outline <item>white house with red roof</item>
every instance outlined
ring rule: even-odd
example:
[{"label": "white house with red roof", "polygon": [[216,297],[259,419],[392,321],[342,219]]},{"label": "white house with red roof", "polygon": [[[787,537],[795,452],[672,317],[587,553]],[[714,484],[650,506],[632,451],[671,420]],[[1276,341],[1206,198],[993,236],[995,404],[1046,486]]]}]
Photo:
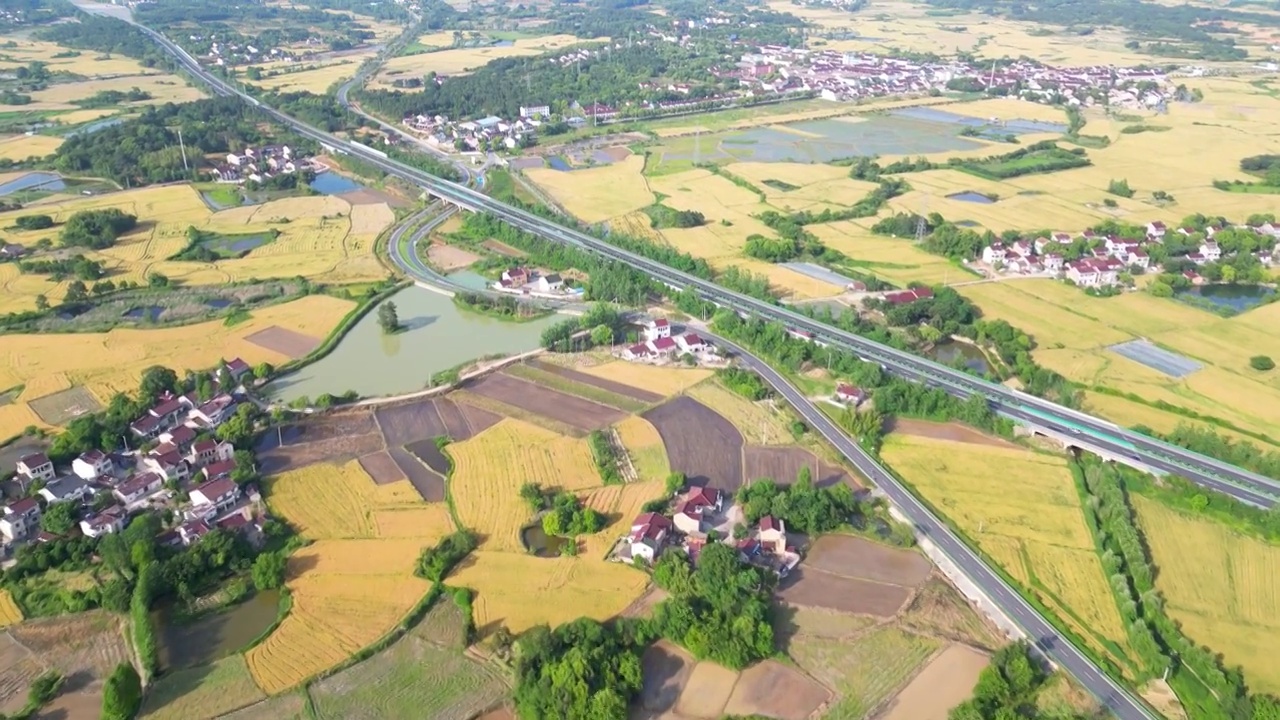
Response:
[{"label": "white house with red roof", "polygon": [[686,352],[695,353],[707,350],[711,345],[698,335],[692,332],[688,332],[678,336],[674,339],[682,352]]},{"label": "white house with red roof", "polygon": [[192,490],[190,494],[191,503],[198,510],[215,507],[218,511],[227,510],[239,500],[241,494],[239,486],[233,481],[228,478],[220,478],[206,483]]},{"label": "white house with red roof", "polygon": [[230,476],[235,470],[237,465],[234,459],[229,459],[212,463],[205,466],[201,471],[201,475],[208,481],[213,481]]},{"label": "white house with red roof", "polygon": [[1201,254],[1207,262],[1217,262],[1221,257],[1221,249],[1216,241],[1207,240],[1201,244],[1199,249]]},{"label": "white house with red roof", "polygon": [[787,546],[787,539],[784,520],[767,515],[759,519],[757,537],[763,547],[779,555],[785,554]]},{"label": "white house with red roof", "polygon": [[17,473],[29,481],[42,480],[50,480],[54,478],[56,473],[53,464],[43,452],[29,453],[21,457],[16,464]]},{"label": "white house with red roof", "polygon": [[838,383],[835,390],[835,398],[839,403],[850,404],[856,407],[866,400],[867,394],[865,390],[847,383]]},{"label": "white house with red roof", "polygon": [[119,501],[127,506],[138,504],[161,490],[164,484],[164,477],[154,472],[137,473],[122,483],[113,490],[113,494]]},{"label": "white house with red roof", "polygon": [[93,481],[111,474],[114,469],[113,462],[109,454],[97,449],[93,449],[81,454],[72,462],[72,469],[74,474],[86,481]]},{"label": "white house with red roof", "polygon": [[1148,223],[1145,230],[1148,238],[1155,240],[1159,240],[1163,238],[1167,232],[1167,227],[1163,222],[1155,221],[1154,222]]},{"label": "white house with red roof", "polygon": [[172,446],[163,445],[158,449],[142,459],[142,464],[149,471],[160,475],[169,480],[183,481],[190,476],[190,468],[180,452]]},{"label": "white house with red roof", "polygon": [[197,542],[213,530],[205,520],[198,519],[186,522],[178,526],[176,529],[177,536],[184,546],[189,546]]},{"label": "white house with red roof", "polygon": [[189,421],[203,428],[213,429],[219,426],[233,414],[237,403],[230,394],[222,393],[192,409],[189,414]]},{"label": "white house with red roof", "polygon": [[647,322],[643,332],[643,336],[646,341],[655,340],[662,338],[670,337],[672,333],[672,328],[668,319],[664,318],[658,318]]},{"label": "white house with red roof", "polygon": [[639,343],[628,347],[622,351],[623,359],[634,360],[650,357],[654,354],[647,343]]},{"label": "white house with red roof", "polygon": [[723,495],[718,489],[707,487],[698,487],[691,490],[677,505],[672,518],[673,523],[678,530],[685,533],[703,533],[707,517],[711,516],[720,511],[723,503]]},{"label": "white house with red roof", "polygon": [[673,525],[671,520],[657,512],[648,512],[637,517],[632,523],[628,537],[629,545],[629,552],[623,555],[623,559],[633,563],[638,558],[652,563],[660,553],[669,535]]},{"label": "white house with red roof", "polygon": [[82,534],[91,538],[97,538],[104,535],[121,531],[127,518],[127,514],[123,507],[114,505],[81,520],[79,524]]},{"label": "white house with red roof", "polygon": [[38,532],[40,528],[41,509],[38,501],[33,496],[13,502],[3,507],[3,514],[0,518],[0,532],[6,540],[12,541],[24,539]]},{"label": "white house with red roof", "polygon": [[235,380],[240,381],[247,374],[252,373],[252,368],[245,361],[238,357],[224,363],[228,370]]},{"label": "white house with red roof", "polygon": [[659,355],[669,354],[675,352],[679,346],[674,338],[668,336],[648,341],[646,344],[652,354]]}]

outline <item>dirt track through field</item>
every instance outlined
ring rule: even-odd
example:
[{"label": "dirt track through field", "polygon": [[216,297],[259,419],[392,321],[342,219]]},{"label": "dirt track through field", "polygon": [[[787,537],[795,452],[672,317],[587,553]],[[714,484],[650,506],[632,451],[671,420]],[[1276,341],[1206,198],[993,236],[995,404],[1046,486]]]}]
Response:
[{"label": "dirt track through field", "polygon": [[658,431],[666,448],[672,470],[683,473],[692,485],[707,485],[735,493],[743,482],[743,442],[741,434],[729,421],[692,398],[680,396],[642,414]]},{"label": "dirt track through field", "polygon": [[563,393],[502,373],[495,373],[467,385],[468,391],[565,424],[583,430],[595,430],[605,427],[626,417],[627,413],[604,405]]}]

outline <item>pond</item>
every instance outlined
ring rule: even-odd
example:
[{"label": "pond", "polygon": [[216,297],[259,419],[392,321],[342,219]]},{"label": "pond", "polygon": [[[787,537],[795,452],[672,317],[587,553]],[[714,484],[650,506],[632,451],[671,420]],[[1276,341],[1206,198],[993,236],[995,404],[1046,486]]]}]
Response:
[{"label": "pond", "polygon": [[1068,129],[1067,124],[1022,119],[994,120],[969,117],[930,107],[910,107],[890,111],[893,116],[977,128],[999,135],[1037,133],[1065,133]]},{"label": "pond", "polygon": [[525,547],[535,555],[539,557],[559,557],[562,548],[572,541],[570,539],[558,536],[548,536],[544,531],[540,522],[536,522],[521,529],[521,540]]},{"label": "pond", "polygon": [[464,288],[472,290],[481,291],[488,289],[490,280],[476,272],[468,270],[460,270],[446,274],[447,279]]},{"label": "pond", "polygon": [[234,303],[234,299],[218,297],[220,298],[209,298],[204,300],[203,303],[208,307],[215,309],[223,309],[229,307]]},{"label": "pond", "polygon": [[124,122],[124,118],[116,117],[94,121],[84,125],[77,129],[66,133],[64,137],[71,138],[80,135],[87,135],[120,124]]},{"label": "pond", "polygon": [[553,156],[546,159],[547,163],[550,168],[561,171],[571,171],[572,169],[570,165],[562,158],[558,156]]},{"label": "pond", "polygon": [[483,355],[514,354],[537,349],[543,329],[563,319],[554,315],[526,323],[513,323],[459,310],[450,298],[412,285],[398,292],[389,300],[395,303],[400,322],[409,329],[393,335],[385,335],[379,326],[376,309],[367,313],[328,356],[268,385],[267,392],[286,402],[303,396],[314,398],[324,393],[337,395],[351,389],[365,397],[408,393],[425,388],[434,374]]},{"label": "pond", "polygon": [[1237,312],[1243,312],[1262,304],[1277,291],[1271,288],[1259,285],[1212,284],[1193,288],[1177,293],[1179,297],[1189,296],[1202,299],[1216,306],[1228,308]]},{"label": "pond", "polygon": [[167,669],[179,669],[210,663],[239,651],[257,638],[274,623],[277,617],[280,598],[279,590],[271,590],[257,593],[248,599],[226,609],[185,624],[174,622],[174,609],[171,605],[163,606],[152,614],[158,629],[160,666]]},{"label": "pond", "polygon": [[273,241],[277,236],[272,232],[261,233],[244,235],[217,235],[201,243],[204,247],[221,254],[238,257]]},{"label": "pond", "polygon": [[59,191],[65,189],[66,185],[60,176],[54,173],[42,172],[30,172],[0,185],[0,196],[5,196],[19,191],[37,189],[49,191]]},{"label": "pond", "polygon": [[984,354],[980,349],[967,343],[958,342],[949,340],[936,344],[928,355],[937,362],[950,366],[954,366],[958,363],[969,369],[985,375],[990,371],[990,367]]},{"label": "pond", "polygon": [[143,319],[150,322],[155,322],[166,309],[162,306],[154,305],[148,306],[136,306],[131,308],[123,313],[123,317],[130,319]]},{"label": "pond", "polygon": [[981,204],[994,204],[996,200],[987,195],[972,191],[965,191],[946,195],[948,199]]},{"label": "pond", "polygon": [[329,195],[336,195],[363,189],[361,185],[342,175],[331,171],[327,171],[317,175],[310,184],[311,188],[321,193]]}]

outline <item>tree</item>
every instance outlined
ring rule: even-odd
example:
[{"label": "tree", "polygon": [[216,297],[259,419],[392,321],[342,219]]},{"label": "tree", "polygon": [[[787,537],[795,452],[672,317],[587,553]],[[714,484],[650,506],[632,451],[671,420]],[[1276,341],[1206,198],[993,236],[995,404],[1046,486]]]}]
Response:
[{"label": "tree", "polygon": [[274,371],[274,367],[269,363],[263,362],[254,367],[253,373],[255,378],[260,380],[268,378]]},{"label": "tree", "polygon": [[65,535],[74,527],[78,519],[77,503],[71,502],[52,503],[43,514],[40,521],[42,529],[55,535]]},{"label": "tree", "polygon": [[82,302],[88,298],[88,290],[84,283],[79,280],[75,280],[68,285],[64,300],[65,303],[72,304]]},{"label": "tree", "polygon": [[147,276],[148,286],[152,288],[164,288],[170,286],[170,279],[166,276],[157,272],[153,272]]},{"label": "tree", "polygon": [[1250,366],[1255,370],[1262,372],[1269,371],[1275,367],[1275,362],[1268,356],[1264,355],[1252,356],[1250,362]]},{"label": "tree", "polygon": [[1126,179],[1114,179],[1109,182],[1108,192],[1121,197],[1130,198],[1136,193],[1131,189]]},{"label": "tree", "polygon": [[37,310],[41,312],[48,310],[50,306],[46,295],[40,294],[35,297],[35,302]]},{"label": "tree", "polygon": [[138,712],[142,697],[142,690],[140,677],[132,664],[126,662],[118,665],[107,680],[104,687],[101,720],[131,720]]},{"label": "tree", "polygon": [[402,326],[399,320],[396,306],[394,302],[389,301],[379,306],[378,311],[378,320],[382,329],[385,334],[392,334],[401,330]]},{"label": "tree", "polygon": [[593,345],[598,346],[608,345],[612,344],[614,336],[612,328],[605,324],[601,324],[594,327],[590,332],[590,338]]},{"label": "tree", "polygon": [[261,554],[256,558],[252,567],[252,575],[255,587],[260,591],[278,588],[283,583],[287,559],[281,552],[266,552]]},{"label": "tree", "polygon": [[144,402],[148,404],[154,403],[157,398],[165,392],[176,393],[178,385],[178,377],[176,372],[169,368],[157,365],[149,367],[143,371],[140,387],[140,393]]}]

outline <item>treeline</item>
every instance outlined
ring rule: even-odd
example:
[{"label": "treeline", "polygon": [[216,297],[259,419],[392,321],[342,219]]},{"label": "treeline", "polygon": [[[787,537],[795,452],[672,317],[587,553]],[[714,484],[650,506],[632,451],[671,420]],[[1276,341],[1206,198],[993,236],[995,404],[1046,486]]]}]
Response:
[{"label": "treeline", "polygon": [[107,274],[102,262],[88,259],[81,255],[75,255],[69,258],[50,260],[36,260],[20,261],[17,266],[22,273],[49,275],[52,281],[59,282],[68,277],[74,277],[85,282],[100,279]]},{"label": "treeline", "polygon": [[780,485],[772,479],[757,479],[739,489],[735,498],[743,510],[747,524],[754,525],[766,514],[783,520],[788,530],[813,535],[829,532],[848,525],[863,513],[861,506],[849,485],[840,483],[824,488],[814,487],[810,468],[806,466],[801,469],[794,483],[787,485]]},{"label": "treeline", "polygon": [[574,348],[586,348],[611,344],[615,338],[622,337],[628,326],[627,318],[614,306],[601,302],[591,306],[584,315],[568,318],[545,329],[541,336],[541,343],[544,348],[560,352],[566,352]]},{"label": "treeline", "polygon": [[462,308],[488,315],[523,320],[544,316],[553,311],[533,307],[519,302],[513,297],[504,295],[496,297],[474,292],[457,292],[453,298],[454,304]]},{"label": "treeline", "polygon": [[[1280,480],[1280,452],[1266,450],[1253,443],[1245,441],[1238,441],[1207,428],[1187,423],[1181,423],[1171,431],[1166,433],[1158,433],[1148,428],[1139,428],[1140,431],[1192,451],[1215,458],[1271,478]],[[1280,517],[1277,517],[1276,526],[1280,530]]]},{"label": "treeline", "polygon": [[892,174],[917,172],[945,168],[957,169],[989,179],[998,180],[1029,174],[1042,173],[1087,166],[1092,164],[1083,148],[1062,149],[1052,140],[1046,140],[1006,153],[993,155],[982,158],[951,158],[941,163],[930,161],[925,158],[904,159],[882,166],[873,158],[860,158],[852,162],[850,177],[854,179],[884,182],[883,176]]},{"label": "treeline", "polygon": [[1073,471],[1087,494],[1086,519],[1091,526],[1129,634],[1130,643],[1141,664],[1142,677],[1165,676],[1192,720],[1272,720],[1280,716],[1280,707],[1272,696],[1250,695],[1239,668],[1227,669],[1213,650],[1196,644],[1166,612],[1164,599],[1154,583],[1157,572],[1140,531],[1128,494],[1130,482],[1140,487],[1150,482],[1139,471],[1103,461],[1093,456],[1086,456],[1073,465]]},{"label": "treeline", "polygon": [[138,60],[144,67],[174,69],[174,62],[161,46],[136,27],[119,19],[77,12],[77,22],[60,23],[37,31],[37,38],[73,48],[98,52],[123,55]]},{"label": "treeline", "polygon": [[620,471],[621,457],[619,451],[606,432],[598,430],[589,433],[588,442],[595,463],[604,485],[621,484],[625,481]]},{"label": "treeline", "polygon": [[439,583],[477,546],[478,540],[469,530],[462,529],[443,538],[436,546],[424,548],[419,558],[416,570],[417,575],[433,582]]},{"label": "treeline", "polygon": [[717,378],[729,389],[753,402],[765,399],[772,395],[771,387],[756,373],[736,367],[728,367],[716,371]]}]

